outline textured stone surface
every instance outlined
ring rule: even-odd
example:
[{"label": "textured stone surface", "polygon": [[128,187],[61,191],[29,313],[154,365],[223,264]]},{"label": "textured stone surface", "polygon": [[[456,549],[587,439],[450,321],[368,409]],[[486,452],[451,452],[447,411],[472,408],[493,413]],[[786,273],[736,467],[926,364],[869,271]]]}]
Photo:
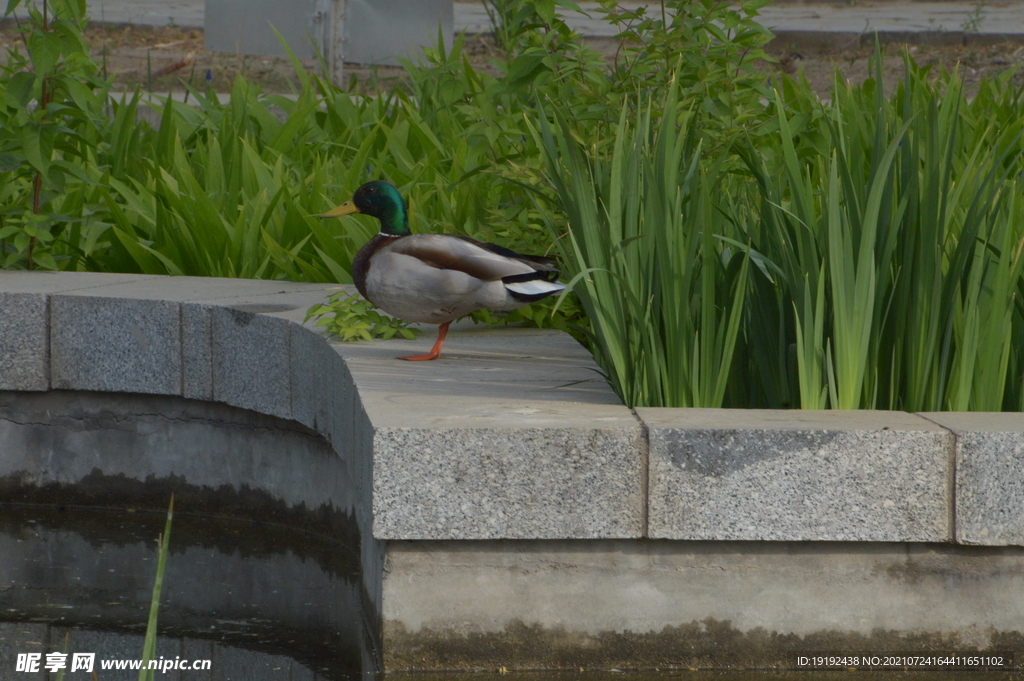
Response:
[{"label": "textured stone surface", "polygon": [[[71,295],[86,295],[96,297],[131,298],[156,300],[206,302],[223,301],[222,306],[229,306],[235,301],[272,300],[279,296],[310,291],[318,292],[331,286],[322,284],[229,278],[83,273],[61,273],[58,277],[46,276],[51,273],[29,273],[38,275],[30,283],[32,288],[53,293],[61,292]],[[17,291],[20,279],[6,278],[0,275],[0,290],[5,290],[8,283]]]},{"label": "textured stone surface", "polygon": [[953,431],[956,439],[956,540],[962,543],[988,545],[1024,545],[1024,414],[1018,413],[924,413],[923,416]]},{"label": "textured stone surface", "polygon": [[511,397],[484,399],[456,396],[441,400],[406,395],[374,396],[359,393],[373,426],[373,491],[374,537],[385,539],[582,538],[643,536],[643,459],[642,432],[628,410],[620,406],[530,401]]},{"label": "textured stone surface", "polygon": [[446,539],[640,537],[643,532],[643,441],[638,421],[597,376],[591,355],[567,335],[547,330],[462,328],[450,332],[441,359],[430,362],[397,362],[394,356],[413,353],[433,343],[433,329],[416,340],[337,346],[352,374],[360,404],[372,429],[374,536],[380,539]]},{"label": "textured stone surface", "polygon": [[341,364],[342,360],[322,337],[296,324],[291,324],[290,329],[291,365],[291,410],[292,418],[326,436],[333,434],[332,419],[332,401],[329,396],[333,390],[340,390],[341,386],[332,386],[332,380],[337,378],[337,364]]},{"label": "textured stone surface", "polygon": [[[435,403],[443,406],[447,397],[473,397],[482,402],[509,397],[545,403],[555,401],[611,405],[622,405],[620,400],[601,376],[590,354],[568,334],[549,329],[503,328],[484,328],[462,319],[451,327],[440,359],[428,362],[394,361],[397,356],[428,352],[436,337],[436,326],[424,325],[424,332],[414,340],[376,341],[372,343],[345,343],[337,346],[356,376],[360,393],[368,398],[400,391],[416,396],[425,407]],[[403,417],[418,419],[419,410],[405,410]],[[445,411],[446,416],[456,412]]]},{"label": "textured stone surface", "polygon": [[162,301],[80,296],[55,295],[50,298],[51,316],[50,326],[52,386],[58,389],[90,390],[155,394],[181,394],[180,310],[176,303]]},{"label": "textured stone surface", "polygon": [[[335,361],[329,361],[326,366],[328,374],[325,381],[333,388],[323,397],[328,403],[328,419],[325,425],[324,435],[332,442],[339,455],[350,457],[352,449],[355,445],[356,435],[355,419],[357,410],[361,413],[361,407],[358,403],[358,395],[353,384],[352,378],[344,359],[338,355],[336,344],[329,343],[329,351],[335,355]],[[367,450],[367,455],[372,457],[372,453]],[[367,447],[372,446],[368,440]]]},{"label": "textured stone surface", "polygon": [[291,418],[290,322],[281,319],[229,308],[211,307],[212,335],[213,389],[214,400],[284,418]]},{"label": "textured stone surface", "polygon": [[447,428],[427,429],[377,429],[374,440],[374,537],[385,539],[432,539],[641,537],[642,531],[640,429],[581,429],[549,427],[530,429]]},{"label": "textured stone surface", "polygon": [[649,535],[653,538],[693,539],[859,541],[950,541],[952,534],[952,435],[924,418],[899,412],[790,411],[640,408],[637,413],[650,429]]},{"label": "textured stone surface", "polygon": [[182,344],[182,370],[183,396],[190,399],[213,400],[213,338],[211,308],[207,305],[191,303],[181,303]]},{"label": "textured stone surface", "polygon": [[86,295],[102,295],[101,290],[126,284],[129,292],[115,297],[137,297],[130,294],[131,290],[150,280],[155,280],[163,283],[165,290],[169,288],[168,283],[173,278],[150,275],[111,273],[32,271],[0,270],[0,291],[8,292],[49,293],[76,292]]},{"label": "textured stone surface", "polygon": [[48,303],[45,295],[28,293],[0,293],[0,390],[26,390],[37,391],[49,389],[49,370]]}]

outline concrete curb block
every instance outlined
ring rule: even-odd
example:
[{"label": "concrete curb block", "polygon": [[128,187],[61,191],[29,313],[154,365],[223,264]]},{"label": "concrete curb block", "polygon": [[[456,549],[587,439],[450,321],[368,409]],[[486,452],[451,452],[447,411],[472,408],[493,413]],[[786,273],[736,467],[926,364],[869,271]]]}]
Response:
[{"label": "concrete curb block", "polygon": [[797,411],[697,409],[640,409],[636,410],[650,430],[650,536],[654,538],[704,540],[946,542],[951,540],[953,434],[923,418],[901,412],[867,411]]},{"label": "concrete curb block", "polygon": [[168,301],[94,297],[73,295],[52,295],[50,299],[50,321],[52,387],[56,389],[174,395],[181,395],[181,317],[178,304]]},{"label": "concrete curb block", "polygon": [[32,293],[0,293],[0,319],[5,320],[0,326],[0,390],[46,391],[50,386],[48,300],[45,295]]},{"label": "concrete curb block", "polygon": [[1019,413],[926,413],[921,415],[950,430],[955,435],[956,499],[956,543],[989,546],[1024,545],[1024,419]]}]

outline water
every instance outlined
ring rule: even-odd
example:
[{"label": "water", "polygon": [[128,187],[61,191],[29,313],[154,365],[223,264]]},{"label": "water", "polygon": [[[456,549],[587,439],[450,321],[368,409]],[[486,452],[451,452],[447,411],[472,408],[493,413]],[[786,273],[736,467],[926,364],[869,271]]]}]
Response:
[{"label": "water", "polygon": [[[159,617],[160,642],[156,653],[166,659],[212,659],[211,673],[180,672],[180,679],[268,679],[333,681],[358,677],[370,658],[360,599],[358,564],[353,547],[291,528],[223,518],[195,516],[175,512]],[[156,568],[156,537],[163,531],[164,513],[61,507],[0,505],[0,680],[33,678],[15,671],[17,653],[62,651],[96,653],[96,659],[140,658]],[[137,678],[138,671],[100,671],[99,679]],[[65,679],[91,679],[91,675],[76,671]],[[177,679],[175,669],[156,678]]]}]

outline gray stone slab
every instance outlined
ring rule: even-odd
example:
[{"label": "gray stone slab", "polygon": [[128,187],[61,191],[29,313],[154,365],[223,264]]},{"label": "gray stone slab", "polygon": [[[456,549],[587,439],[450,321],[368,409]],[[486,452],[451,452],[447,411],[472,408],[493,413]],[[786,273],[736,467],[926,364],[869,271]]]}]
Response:
[{"label": "gray stone slab", "polygon": [[37,391],[49,389],[49,368],[48,303],[46,295],[27,293],[0,293],[0,390],[22,390]]},{"label": "gray stone slab", "polygon": [[213,394],[214,399],[231,405],[285,418],[291,418],[290,322],[280,319],[251,312],[219,307],[211,307],[212,337]]},{"label": "gray stone slab", "polygon": [[[104,275],[76,284],[74,278],[65,281],[62,273],[58,278],[43,279],[42,283],[72,295],[173,301],[202,303],[279,317],[301,323],[309,307],[323,301],[329,294],[338,290],[342,285],[229,278],[120,275]],[[4,290],[4,279],[0,276],[0,291]]]},{"label": "gray stone slab", "polygon": [[[852,681],[909,679],[979,681],[989,675],[966,672],[907,674],[777,672],[793,652],[815,645],[834,652],[861,650],[871,645],[916,650],[1004,650],[1022,629],[1020,613],[1024,610],[1024,549],[1009,547],[997,549],[936,544],[789,542],[698,542],[599,540],[595,541],[388,542],[388,568],[384,577],[384,641],[385,671],[447,670],[457,658],[465,668],[496,669],[513,657],[522,669],[552,668],[575,656],[592,668],[648,668],[658,665],[762,668],[758,671],[642,674],[638,678],[690,681]],[[616,675],[582,674],[568,678],[632,678],[629,673]],[[992,679],[1017,679],[1014,674],[994,674]],[[531,645],[515,646],[528,635]]]},{"label": "gray stone slab", "polygon": [[51,314],[50,329],[52,386],[57,389],[92,390],[157,394],[182,394],[180,312],[178,304],[173,302],[62,295],[50,297]]},{"label": "gray stone slab", "polygon": [[650,448],[649,531],[650,538],[705,540],[754,540],[939,542],[952,540],[952,434],[921,417],[899,412],[857,411],[795,411],[638,408],[636,413],[648,427]]},{"label": "gray stone slab", "polygon": [[343,361],[331,348],[327,341],[317,333],[293,323],[290,327],[291,339],[291,418],[326,436],[332,433],[331,422],[332,418],[330,392],[341,387],[331,385],[331,380],[335,373],[331,365]]},{"label": "gray stone slab", "polygon": [[244,295],[201,300],[204,302],[230,308],[288,320],[300,324],[304,322],[307,310],[312,306],[323,302],[329,294],[337,290],[338,285],[302,284],[301,288],[289,289],[283,288],[272,293]]},{"label": "gray stone slab", "polygon": [[365,64],[385,64],[399,66],[402,58],[421,62],[424,58],[423,48],[434,47],[440,34],[445,44],[451,44],[454,24],[452,0],[347,0],[345,11],[344,61]]},{"label": "gray stone slab", "polygon": [[335,344],[328,340],[328,350],[335,355],[336,361],[329,361],[326,365],[327,374],[326,381],[331,387],[323,397],[328,403],[328,418],[323,433],[331,443],[340,456],[348,456],[353,447],[354,433],[353,421],[358,397],[349,371]]},{"label": "gray stone slab", "polygon": [[[558,401],[621,405],[620,400],[601,375],[589,352],[566,333],[550,329],[501,327],[485,328],[463,320],[449,332],[440,359],[428,362],[407,362],[395,359],[399,356],[427,352],[435,341],[436,327],[427,325],[425,332],[413,340],[376,341],[371,343],[345,343],[337,346],[353,371],[358,373],[360,393],[368,396],[389,392],[400,385],[403,391],[421,398],[441,400],[441,405],[450,395],[484,399],[511,396],[545,402]],[[415,412],[403,415],[416,419]]]},{"label": "gray stone slab", "polygon": [[643,460],[642,431],[628,410],[622,406],[534,400],[494,395],[490,398],[455,396],[426,398],[396,390],[391,395],[367,395],[360,387],[360,397],[373,427],[373,534],[378,539],[590,538],[643,536]]},{"label": "gray stone slab", "polygon": [[[277,296],[307,292],[311,292],[311,300],[316,300],[324,290],[336,289],[338,285],[233,278],[97,274],[78,283],[81,273],[59,273],[56,277],[43,275],[35,280],[55,286],[62,280],[67,280],[62,289],[72,295],[78,294],[94,296],[216,303],[226,306],[248,303],[262,303],[266,306],[272,306]],[[288,307],[304,301],[289,300]],[[0,290],[3,290],[4,279],[0,276]],[[66,288],[68,283],[77,284],[76,288]]]},{"label": "gray stone slab", "polygon": [[[315,0],[294,0],[284,3],[273,0],[206,0],[204,24],[205,49],[212,51],[251,55],[288,56],[276,34],[275,29],[299,59],[315,58],[317,46],[313,43],[324,33],[325,16],[317,11],[332,7],[320,4]],[[346,7],[347,1],[336,6],[341,10]]]},{"label": "gray stone slab", "polygon": [[441,359],[430,362],[404,362],[394,357],[427,350],[434,334],[414,340],[336,346],[351,374],[373,438],[373,534],[378,539],[442,539],[640,537],[643,532],[643,434],[634,416],[598,377],[591,355],[567,335],[547,329],[470,329],[451,332]]},{"label": "gray stone slab", "polygon": [[953,431],[956,439],[956,542],[994,546],[1009,545],[1024,545],[1024,413],[972,413],[942,412],[921,415]]},{"label": "gray stone slab", "polygon": [[193,303],[181,303],[182,345],[182,370],[183,396],[190,399],[213,400],[213,336],[211,310],[209,305]]},{"label": "gray stone slab", "polygon": [[[0,292],[25,293],[52,293],[86,291],[90,289],[100,289],[128,282],[130,288],[138,285],[142,282],[152,279],[165,280],[169,278],[134,274],[79,272],[55,272],[0,270]],[[130,294],[117,297],[135,297]]]}]

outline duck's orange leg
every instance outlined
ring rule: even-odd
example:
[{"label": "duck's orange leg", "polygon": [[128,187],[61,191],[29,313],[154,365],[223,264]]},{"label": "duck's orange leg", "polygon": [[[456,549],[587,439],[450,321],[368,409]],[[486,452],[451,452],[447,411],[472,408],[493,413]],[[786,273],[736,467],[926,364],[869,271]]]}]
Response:
[{"label": "duck's orange leg", "polygon": [[437,359],[440,355],[441,351],[449,326],[450,322],[439,325],[438,336],[434,345],[428,354],[405,356],[397,357],[400,359],[411,361],[425,361]]}]

